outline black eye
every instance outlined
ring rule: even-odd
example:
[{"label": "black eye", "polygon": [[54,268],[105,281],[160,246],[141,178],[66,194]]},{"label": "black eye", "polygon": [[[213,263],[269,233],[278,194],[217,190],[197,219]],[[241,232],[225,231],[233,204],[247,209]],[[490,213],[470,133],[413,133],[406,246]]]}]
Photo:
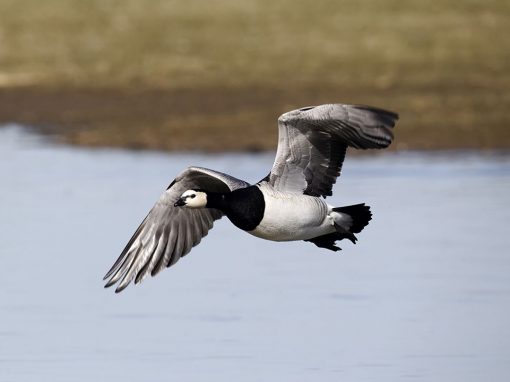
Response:
[{"label": "black eye", "polygon": [[196,196],[197,195],[193,194],[190,196],[192,199],[196,197]]}]

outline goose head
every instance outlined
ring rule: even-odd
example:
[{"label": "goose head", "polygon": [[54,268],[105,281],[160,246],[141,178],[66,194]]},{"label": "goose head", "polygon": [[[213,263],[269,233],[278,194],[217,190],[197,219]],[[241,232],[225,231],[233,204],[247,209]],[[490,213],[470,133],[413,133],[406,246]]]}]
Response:
[{"label": "goose head", "polygon": [[207,203],[207,195],[205,192],[196,190],[186,190],[174,204],[174,207],[179,207],[198,208],[202,208],[206,207]]}]

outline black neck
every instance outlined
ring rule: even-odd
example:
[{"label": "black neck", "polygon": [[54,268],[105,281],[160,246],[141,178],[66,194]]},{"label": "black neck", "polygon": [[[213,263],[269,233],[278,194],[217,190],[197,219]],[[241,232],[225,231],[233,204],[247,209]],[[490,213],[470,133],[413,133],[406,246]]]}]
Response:
[{"label": "black neck", "polygon": [[213,208],[218,209],[225,213],[226,213],[226,209],[228,206],[226,200],[226,194],[224,193],[219,193],[207,192],[207,201],[206,208]]},{"label": "black neck", "polygon": [[248,187],[225,193],[211,193],[207,192],[207,208],[214,208],[223,212],[231,221],[235,225],[242,230],[250,231],[256,228],[263,218],[265,209],[265,203],[263,195],[257,185]]}]

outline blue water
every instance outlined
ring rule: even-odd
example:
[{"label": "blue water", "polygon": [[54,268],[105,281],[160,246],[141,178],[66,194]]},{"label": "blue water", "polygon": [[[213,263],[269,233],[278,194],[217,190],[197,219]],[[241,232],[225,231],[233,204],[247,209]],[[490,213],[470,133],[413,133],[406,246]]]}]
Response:
[{"label": "blue water", "polygon": [[374,219],[360,235],[358,245],[342,242],[340,254],[320,249],[307,242],[275,243],[254,238],[221,220],[199,246],[175,266],[118,295],[103,288],[102,278],[155,200],[179,171],[191,164],[210,167],[254,182],[267,174],[274,154],[187,155],[115,150],[93,150],[56,146],[11,125],[0,129],[0,381],[384,381],[506,381],[510,373],[510,155],[479,153],[407,153],[348,158],[330,203],[336,206],[364,202],[372,206]]}]

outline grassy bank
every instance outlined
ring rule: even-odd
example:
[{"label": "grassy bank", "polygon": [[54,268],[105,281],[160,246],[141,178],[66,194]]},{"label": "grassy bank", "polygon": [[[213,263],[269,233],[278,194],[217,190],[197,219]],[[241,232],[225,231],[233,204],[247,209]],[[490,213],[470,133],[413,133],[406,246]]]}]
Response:
[{"label": "grassy bank", "polygon": [[485,1],[453,0],[430,3],[415,0],[279,1],[151,1],[0,0],[0,122],[16,121],[34,124],[68,142],[98,146],[120,146],[167,149],[186,149],[229,150],[274,148],[277,116],[291,108],[326,102],[340,102],[372,104],[400,112],[401,118],[395,148],[509,148],[510,64],[510,3],[500,0]]}]

